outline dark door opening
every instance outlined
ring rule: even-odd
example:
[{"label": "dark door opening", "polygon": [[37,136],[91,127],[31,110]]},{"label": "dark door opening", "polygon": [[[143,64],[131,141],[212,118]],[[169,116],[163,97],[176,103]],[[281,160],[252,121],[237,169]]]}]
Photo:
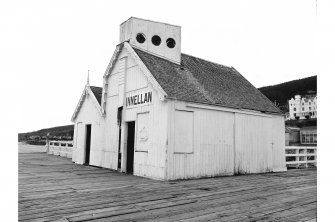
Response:
[{"label": "dark door opening", "polygon": [[121,132],[122,115],[123,107],[118,107],[117,118],[119,130],[118,142],[119,140],[118,147],[118,170],[121,170],[122,152],[121,154],[121,134],[122,130]]},{"label": "dark door opening", "polygon": [[127,157],[126,172],[129,173],[133,173],[134,157],[134,147],[135,129],[135,122],[128,122],[127,147]]},{"label": "dark door opening", "polygon": [[85,164],[89,165],[90,153],[91,137],[91,124],[87,124],[86,127],[86,136],[85,151],[85,160],[84,164]]}]

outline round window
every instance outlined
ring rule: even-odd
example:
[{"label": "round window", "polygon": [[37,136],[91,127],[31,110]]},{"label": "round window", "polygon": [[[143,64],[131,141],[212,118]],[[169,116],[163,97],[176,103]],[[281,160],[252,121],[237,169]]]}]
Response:
[{"label": "round window", "polygon": [[161,39],[158,35],[154,35],[151,40],[154,45],[159,46],[161,43]]},{"label": "round window", "polygon": [[168,38],[166,41],[167,46],[170,48],[174,48],[176,44],[175,40],[172,38]]},{"label": "round window", "polygon": [[141,44],[145,42],[146,39],[144,34],[142,33],[138,33],[136,37],[137,42],[141,43]]}]

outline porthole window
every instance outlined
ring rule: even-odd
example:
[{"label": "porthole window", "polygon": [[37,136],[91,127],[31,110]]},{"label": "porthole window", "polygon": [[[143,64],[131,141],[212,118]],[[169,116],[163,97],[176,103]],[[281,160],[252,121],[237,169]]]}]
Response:
[{"label": "porthole window", "polygon": [[151,40],[152,42],[155,46],[159,46],[161,43],[161,39],[158,35],[154,35]]},{"label": "porthole window", "polygon": [[141,43],[141,44],[145,42],[146,39],[144,34],[142,33],[138,33],[136,37],[137,42]]},{"label": "porthole window", "polygon": [[168,38],[166,41],[167,46],[170,48],[174,48],[176,44],[175,40],[172,38]]}]

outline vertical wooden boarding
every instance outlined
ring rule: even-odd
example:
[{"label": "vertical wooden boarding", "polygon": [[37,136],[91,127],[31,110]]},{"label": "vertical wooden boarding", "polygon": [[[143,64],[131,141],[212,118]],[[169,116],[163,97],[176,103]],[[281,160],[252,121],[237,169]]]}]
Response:
[{"label": "vertical wooden boarding", "polygon": [[[137,175],[142,175],[147,176],[148,174],[147,164],[148,158],[149,146],[150,140],[152,140],[150,133],[150,125],[149,112],[146,112],[142,113],[138,113],[137,116],[136,127],[135,144],[135,148],[134,169],[134,174]],[[151,149],[150,152],[152,151]]]},{"label": "vertical wooden boarding", "polygon": [[272,132],[273,152],[273,170],[274,172],[281,171],[285,171],[287,170],[286,166],[285,153],[285,123],[284,116],[273,116],[272,119]]},{"label": "vertical wooden boarding", "polygon": [[197,109],[181,110],[174,110],[174,119],[172,128],[173,138],[173,155],[169,157],[170,161],[169,162],[169,179],[176,179],[191,178],[198,177],[224,175],[231,175],[234,171],[234,113],[195,108]]},{"label": "vertical wooden boarding", "polygon": [[266,172],[272,171],[272,160],[269,158],[272,157],[272,126],[271,117],[242,114],[236,113],[235,118],[235,174],[255,173]]},{"label": "vertical wooden boarding", "polygon": [[234,126],[234,114],[229,112],[218,111],[203,109],[197,109],[195,117],[195,139],[196,143],[194,161],[194,168],[196,172],[196,177],[223,175],[231,175],[234,171],[234,134],[233,130]]},{"label": "vertical wooden boarding", "polygon": [[175,178],[187,178],[192,173],[187,173],[187,169],[189,169],[192,164],[191,163],[190,156],[193,156],[194,152],[194,112],[181,110],[176,110],[175,112],[174,139],[174,154],[173,156],[174,170],[173,170]]},{"label": "vertical wooden boarding", "polygon": [[83,164],[84,162],[84,157],[85,139],[85,127],[83,123],[82,122],[78,122],[80,123],[77,123],[77,135],[76,142],[77,146],[73,149],[73,158],[74,162],[75,162],[79,164]]}]

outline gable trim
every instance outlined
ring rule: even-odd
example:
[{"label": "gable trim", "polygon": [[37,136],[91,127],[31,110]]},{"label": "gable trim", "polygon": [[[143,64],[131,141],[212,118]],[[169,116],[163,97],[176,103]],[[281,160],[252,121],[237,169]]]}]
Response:
[{"label": "gable trim", "polygon": [[162,96],[166,98],[167,94],[159,84],[152,74],[136,53],[132,47],[128,42],[125,42],[124,45],[127,50],[131,56],[139,66],[140,69],[147,78],[149,82],[153,85],[154,88],[158,90]]},{"label": "gable trim", "polygon": [[97,99],[91,89],[89,85],[86,85],[78,103],[74,112],[72,116],[71,121],[74,122],[77,117],[82,106],[85,100],[86,96],[87,95],[91,96],[93,99],[94,106],[98,109],[99,112],[102,117],[104,116],[104,113],[101,106],[100,105]]},{"label": "gable trim", "polygon": [[103,76],[102,96],[101,101],[101,108],[103,113],[105,114],[106,99],[104,98],[107,98],[108,84],[108,78],[110,75],[112,71],[111,69],[113,68],[116,62],[116,60],[123,48],[123,44],[122,43],[117,45],[112,57],[107,67]]},{"label": "gable trim", "polygon": [[159,84],[149,70],[142,61],[136,53],[130,44],[126,41],[117,46],[111,59],[105,71],[103,78],[103,82],[101,104],[101,108],[103,113],[107,112],[106,111],[106,101],[108,90],[108,79],[114,67],[118,57],[124,47],[127,50],[131,58],[133,59],[147,79],[153,86],[153,88],[157,90],[161,96],[159,98],[163,100],[167,95],[167,94]]}]

